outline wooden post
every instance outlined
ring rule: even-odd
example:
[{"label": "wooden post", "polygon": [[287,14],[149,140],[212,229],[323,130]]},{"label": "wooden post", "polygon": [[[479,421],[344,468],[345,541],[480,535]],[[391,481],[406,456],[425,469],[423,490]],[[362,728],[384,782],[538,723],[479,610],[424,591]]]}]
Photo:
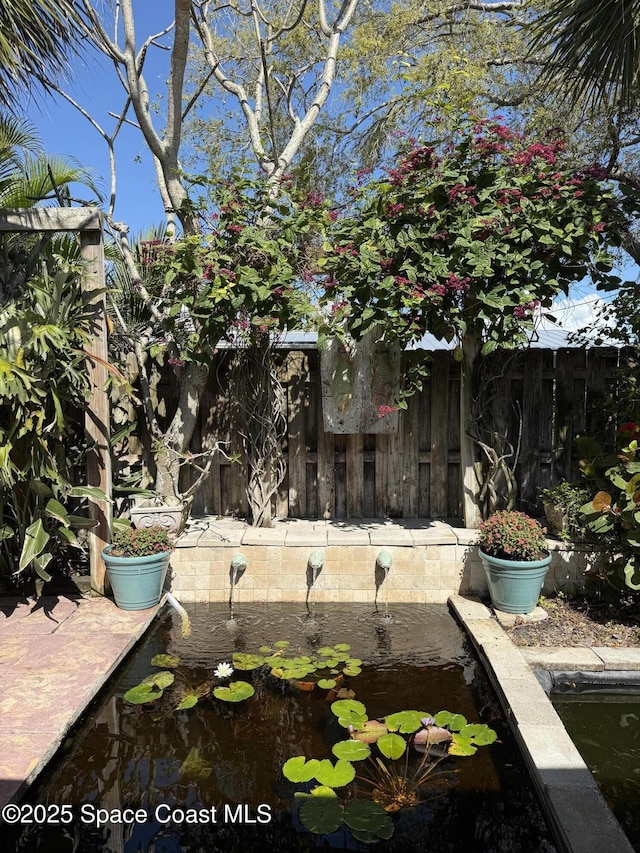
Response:
[{"label": "wooden post", "polygon": [[[93,593],[103,595],[108,591],[108,581],[101,553],[108,541],[111,518],[111,481],[112,477],[109,441],[110,418],[108,394],[106,390],[107,372],[105,365],[108,359],[106,317],[104,293],[98,292],[91,296],[90,305],[94,307],[94,337],[87,349],[87,367],[91,390],[91,405],[85,414],[85,428],[89,444],[87,458],[87,484],[101,489],[109,500],[90,501],[90,515],[98,523],[89,536],[90,554],[91,588]],[[105,284],[102,230],[86,230],[80,232],[81,255],[86,267],[82,287],[89,295],[104,288]]]},{"label": "wooden post", "polygon": [[474,442],[469,433],[469,427],[471,420],[471,390],[472,374],[474,362],[479,353],[479,345],[477,339],[471,335],[466,335],[463,341],[462,352],[460,392],[460,467],[464,524],[466,528],[476,529],[480,524],[479,501],[479,485],[475,467],[475,447]]}]

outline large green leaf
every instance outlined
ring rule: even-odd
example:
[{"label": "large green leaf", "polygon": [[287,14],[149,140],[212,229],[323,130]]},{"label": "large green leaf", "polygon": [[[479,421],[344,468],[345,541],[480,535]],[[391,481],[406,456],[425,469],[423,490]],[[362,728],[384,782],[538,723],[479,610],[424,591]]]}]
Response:
[{"label": "large green leaf", "polygon": [[368,745],[357,740],[341,741],[333,745],[332,752],[337,758],[349,761],[357,761],[365,759],[370,756],[371,752]]},{"label": "large green leaf", "polygon": [[163,690],[149,683],[142,683],[128,690],[124,695],[124,700],[132,704],[142,704],[154,701],[163,695]]},{"label": "large green leaf", "polygon": [[318,759],[312,759],[308,760],[302,755],[290,758],[283,766],[283,775],[290,781],[296,783],[308,782],[315,778],[316,770],[319,764]]},{"label": "large green leaf", "polygon": [[338,759],[335,766],[330,760],[326,759],[319,762],[315,773],[315,777],[321,785],[325,785],[333,788],[348,785],[355,777],[355,769],[351,763],[343,759]]},{"label": "large green leaf", "polygon": [[20,558],[18,571],[22,571],[29,566],[32,561],[37,556],[43,551],[49,541],[50,537],[44,528],[43,524],[41,519],[38,519],[25,530],[25,540]]},{"label": "large green leaf", "polygon": [[265,658],[261,655],[235,652],[232,659],[234,668],[243,671],[250,671],[258,668],[265,663]]},{"label": "large green leaf", "polygon": [[159,688],[163,689],[169,686],[174,682],[175,678],[174,674],[166,669],[157,673],[153,673],[145,678],[142,683],[147,684],[154,685]]},{"label": "large green leaf", "polygon": [[390,731],[399,731],[403,733],[412,733],[418,730],[422,725],[422,720],[431,716],[426,712],[411,710],[407,710],[388,715],[385,719],[386,725]]},{"label": "large green leaf", "polygon": [[392,733],[381,736],[377,741],[377,746],[381,753],[387,758],[395,760],[402,756],[406,749],[406,741],[399,734]]},{"label": "large green leaf", "polygon": [[355,728],[361,728],[367,720],[367,713],[365,705],[357,700],[349,699],[337,700],[331,704],[331,711],[338,717],[338,721],[340,725],[346,728],[352,724]]},{"label": "large green leaf", "polygon": [[328,834],[336,831],[342,823],[343,810],[337,798],[329,796],[319,796],[306,799],[300,809],[300,819],[305,828],[314,833]]},{"label": "large green leaf", "polygon": [[61,522],[66,526],[69,524],[69,516],[64,506],[55,499],[52,498],[48,500],[44,510],[46,515],[55,519]]},{"label": "large green leaf", "polygon": [[224,687],[220,686],[213,689],[213,695],[220,700],[234,703],[243,701],[254,695],[255,691],[252,685],[244,681],[235,681]]}]

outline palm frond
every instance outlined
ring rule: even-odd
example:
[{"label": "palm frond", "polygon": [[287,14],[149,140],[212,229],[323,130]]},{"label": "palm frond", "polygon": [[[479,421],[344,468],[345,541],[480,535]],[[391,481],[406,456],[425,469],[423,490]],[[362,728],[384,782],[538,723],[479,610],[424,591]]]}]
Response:
[{"label": "palm frond", "polygon": [[550,50],[550,61],[541,75],[540,82],[544,85],[554,84],[575,102],[582,97],[591,102],[610,96],[625,106],[637,99],[640,68],[640,0],[554,0],[546,12],[539,17],[533,27],[532,53]]}]

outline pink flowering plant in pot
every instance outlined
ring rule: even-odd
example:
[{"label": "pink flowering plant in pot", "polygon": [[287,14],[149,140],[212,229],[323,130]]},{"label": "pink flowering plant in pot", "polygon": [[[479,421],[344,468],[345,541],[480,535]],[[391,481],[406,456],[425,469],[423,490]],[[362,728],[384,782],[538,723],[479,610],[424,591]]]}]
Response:
[{"label": "pink flowering plant in pot", "polygon": [[521,512],[504,510],[496,512],[480,524],[480,535],[479,542],[482,552],[488,555],[502,559],[518,561],[533,561],[541,559],[546,551],[546,538],[543,530],[536,520]]},{"label": "pink flowering plant in pot", "polygon": [[536,606],[551,558],[546,548],[545,532],[535,520],[520,511],[498,511],[481,523],[479,535],[480,555],[482,561],[493,606],[505,612],[523,614],[531,612]]}]

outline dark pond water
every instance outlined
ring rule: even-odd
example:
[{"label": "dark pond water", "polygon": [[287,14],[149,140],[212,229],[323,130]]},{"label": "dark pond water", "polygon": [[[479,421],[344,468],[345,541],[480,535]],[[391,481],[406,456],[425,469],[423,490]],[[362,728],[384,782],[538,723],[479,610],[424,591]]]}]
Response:
[{"label": "dark pond water", "polygon": [[[455,621],[444,606],[390,605],[386,613],[374,613],[365,605],[323,605],[323,613],[308,614],[300,605],[239,605],[232,620],[224,605],[195,605],[189,608],[193,629],[190,637],[182,638],[179,618],[170,612],[163,617],[110,684],[67,742],[45,779],[30,791],[29,803],[72,805],[72,824],[27,828],[18,836],[5,829],[2,850],[132,853],[165,853],[344,850],[369,850],[380,853],[553,853],[555,849],[531,785],[491,689]],[[446,760],[442,767],[456,771],[452,784],[424,789],[425,801],[393,814],[393,837],[365,847],[345,827],[327,836],[310,833],[300,823],[293,792],[306,786],[287,782],[280,769],[289,757],[331,758],[331,744],[346,737],[329,708],[326,691],[300,692],[264,674],[235,672],[234,676],[254,682],[255,696],[234,706],[205,698],[189,711],[168,712],[171,687],[156,707],[128,705],[122,695],[156,669],[149,664],[155,654],[169,652],[181,659],[175,684],[195,686],[211,683],[213,669],[237,652],[249,652],[288,639],[303,655],[337,643],[350,644],[350,654],[362,660],[362,674],[346,678],[342,686],[353,689],[372,719],[410,708],[431,713],[446,710],[462,714],[471,722],[488,723],[498,733],[498,742],[479,748],[475,756]],[[99,827],[97,808],[119,811]]]},{"label": "dark pond water", "polygon": [[621,824],[635,850],[640,852],[640,694],[610,694],[599,691],[586,694],[552,694],[553,704],[587,765],[594,775],[610,807]]}]

